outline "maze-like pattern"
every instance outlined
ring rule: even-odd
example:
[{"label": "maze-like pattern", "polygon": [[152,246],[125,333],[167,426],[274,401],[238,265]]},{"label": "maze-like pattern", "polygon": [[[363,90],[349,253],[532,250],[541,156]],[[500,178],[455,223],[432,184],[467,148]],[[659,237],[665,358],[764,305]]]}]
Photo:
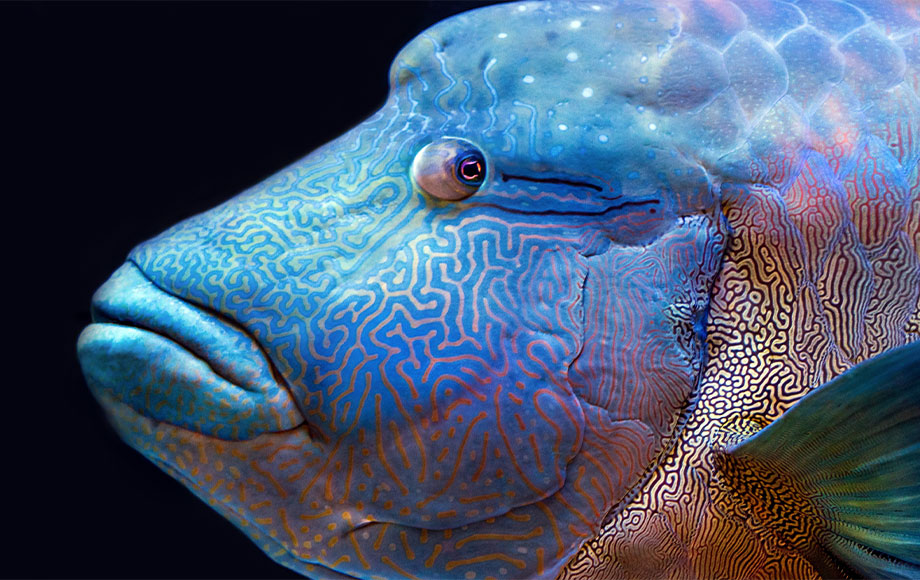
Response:
[{"label": "maze-like pattern", "polygon": [[[751,31],[783,57],[789,78],[789,88],[751,132],[744,159],[721,187],[723,210],[733,234],[713,294],[707,332],[708,357],[696,410],[673,451],[642,486],[635,501],[617,512],[598,537],[586,545],[566,570],[566,577],[636,577],[669,574],[703,577],[816,577],[814,569],[793,546],[809,546],[809,535],[821,526],[802,511],[800,530],[778,530],[768,518],[739,503],[713,465],[713,452],[745,436],[772,422],[804,394],[861,361],[918,338],[920,279],[920,223],[918,219],[917,147],[918,15],[915,6],[814,0],[787,3],[733,2],[746,13]],[[758,490],[777,509],[802,509],[784,489],[792,482],[775,481]],[[783,148],[760,159],[749,154],[762,146],[760,139],[774,141]],[[731,70],[730,51],[724,51],[727,69]],[[752,45],[745,32],[737,38]]]},{"label": "maze-like pattern", "polygon": [[[224,437],[226,415],[195,406],[174,421],[146,400],[172,390],[170,375],[145,374],[132,385],[98,392],[127,440],[243,529],[274,559],[309,576],[507,578],[540,576],[645,577],[667,573],[713,577],[809,577],[814,570],[721,486],[711,451],[772,421],[806,392],[863,359],[915,338],[920,330],[920,204],[917,167],[917,13],[912,7],[826,0],[628,2],[506,4],[461,15],[427,31],[395,57],[388,103],[367,122],[260,185],[134,249],[129,259],[152,285],[211,312],[257,343],[287,391],[271,401],[284,408],[290,396],[300,416],[246,437]],[[409,170],[416,152],[443,136],[466,138],[482,150],[490,170],[482,190],[460,203],[433,200],[412,183]],[[218,402],[235,410],[233,396]]]}]

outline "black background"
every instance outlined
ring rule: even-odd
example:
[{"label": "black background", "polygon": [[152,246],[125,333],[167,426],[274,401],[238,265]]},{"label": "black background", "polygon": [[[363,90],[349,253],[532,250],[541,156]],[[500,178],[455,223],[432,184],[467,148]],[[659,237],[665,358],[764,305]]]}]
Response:
[{"label": "black background", "polygon": [[185,217],[203,211],[268,176],[370,116],[386,99],[388,65],[398,50],[416,34],[445,17],[490,2],[128,3],[34,3],[0,3],[0,92],[3,96],[4,175],[2,215],[4,242],[0,250],[3,267],[4,357],[0,478],[4,535],[0,574],[7,577],[290,577],[294,574],[271,561],[237,529],[117,438],[86,388],[74,353],[77,335],[88,322],[91,293],[117,268],[132,247]]}]

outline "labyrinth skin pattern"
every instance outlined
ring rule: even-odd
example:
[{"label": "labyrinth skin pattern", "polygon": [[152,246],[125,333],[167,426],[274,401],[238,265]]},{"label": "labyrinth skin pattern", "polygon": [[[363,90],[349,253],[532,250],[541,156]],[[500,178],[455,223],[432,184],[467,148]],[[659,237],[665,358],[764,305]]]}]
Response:
[{"label": "labyrinth skin pattern", "polygon": [[[720,485],[713,455],[772,422],[806,393],[868,358],[916,340],[920,332],[919,15],[916,3],[874,0],[624,0],[610,3],[524,2],[487,7],[440,22],[407,45],[393,60],[388,101],[373,117],[270,179],[138,246],[93,298],[94,323],[81,334],[78,350],[89,385],[125,440],[232,521],[277,562],[313,578],[817,577],[816,569]],[[424,146],[442,147],[447,136],[471,142],[485,160],[485,181],[471,197],[447,202],[415,180],[412,164]]]}]

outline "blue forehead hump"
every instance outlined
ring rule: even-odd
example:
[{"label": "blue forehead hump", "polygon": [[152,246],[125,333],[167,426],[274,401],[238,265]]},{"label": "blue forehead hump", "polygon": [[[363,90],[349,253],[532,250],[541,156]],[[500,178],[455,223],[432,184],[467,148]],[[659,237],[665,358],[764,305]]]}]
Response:
[{"label": "blue forehead hump", "polygon": [[472,135],[495,156],[503,152],[538,165],[570,165],[614,155],[627,147],[658,142],[657,125],[642,105],[654,100],[655,57],[668,50],[679,31],[679,14],[672,8],[649,6],[639,2],[617,4],[528,2],[498,5],[466,13],[438,24],[406,46],[394,60],[390,81],[396,91],[403,90],[414,103],[414,112],[429,118],[428,131]]}]

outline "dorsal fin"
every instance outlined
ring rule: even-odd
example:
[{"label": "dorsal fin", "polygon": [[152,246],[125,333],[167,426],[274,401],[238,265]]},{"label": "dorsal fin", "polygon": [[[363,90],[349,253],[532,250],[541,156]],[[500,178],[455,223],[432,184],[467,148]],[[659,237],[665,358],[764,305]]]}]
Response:
[{"label": "dorsal fin", "polygon": [[824,577],[863,576],[874,578],[920,578],[920,340],[865,361],[805,396],[777,420],[752,437],[716,455],[722,480],[748,503],[754,514],[768,525],[782,542],[804,554]]}]

